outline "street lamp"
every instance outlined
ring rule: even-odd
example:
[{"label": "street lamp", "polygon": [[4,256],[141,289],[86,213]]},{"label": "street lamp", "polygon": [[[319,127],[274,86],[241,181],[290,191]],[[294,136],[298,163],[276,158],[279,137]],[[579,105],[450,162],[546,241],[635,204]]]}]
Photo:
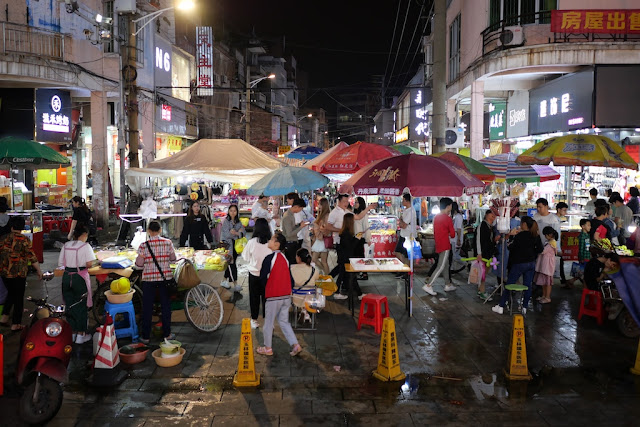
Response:
[{"label": "street lamp", "polygon": [[305,119],[314,117],[312,113],[308,113],[308,114],[304,116],[297,119],[296,122],[296,128],[298,129],[298,133],[299,137],[298,136],[299,141],[296,142],[299,142],[301,145],[302,143],[300,135],[302,128],[301,130],[300,123]]},{"label": "street lamp", "polygon": [[142,16],[142,17],[131,21],[135,24],[141,21],[146,21],[132,34],[135,36],[157,17],[166,11],[174,9],[178,9],[183,11],[187,11],[191,10],[196,6],[192,0],[184,0],[179,2],[177,6],[173,6],[161,9],[146,15]]},{"label": "street lamp", "polygon": [[273,79],[277,76],[272,73],[267,76],[264,76],[251,81],[250,78],[250,67],[248,64],[246,67],[246,80],[245,107],[245,142],[250,143],[250,93],[252,88],[254,87],[260,82],[266,79]]}]

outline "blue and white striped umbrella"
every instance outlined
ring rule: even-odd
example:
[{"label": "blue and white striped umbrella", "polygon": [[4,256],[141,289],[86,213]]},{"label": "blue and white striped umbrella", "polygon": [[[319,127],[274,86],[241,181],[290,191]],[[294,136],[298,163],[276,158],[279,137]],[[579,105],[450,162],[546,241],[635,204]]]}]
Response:
[{"label": "blue and white striped umbrella", "polygon": [[317,147],[309,145],[305,145],[296,148],[292,150],[285,154],[285,158],[298,159],[309,160],[314,158],[323,153],[324,151]]},{"label": "blue and white striped umbrella", "polygon": [[517,154],[513,153],[503,153],[478,160],[496,175],[496,182],[504,182],[511,183],[515,181],[522,182],[541,182],[559,179],[561,175],[555,170],[549,166],[541,165],[520,165],[516,163]]}]

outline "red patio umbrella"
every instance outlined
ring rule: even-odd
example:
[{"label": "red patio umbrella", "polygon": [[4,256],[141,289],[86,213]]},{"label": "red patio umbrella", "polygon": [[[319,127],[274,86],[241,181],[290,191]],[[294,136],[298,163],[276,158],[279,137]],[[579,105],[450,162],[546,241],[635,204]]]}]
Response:
[{"label": "red patio umbrella", "polygon": [[387,158],[402,155],[398,151],[394,150],[389,147],[377,144],[359,141],[334,154],[328,160],[324,162],[321,173],[353,173],[375,161]]},{"label": "red patio umbrella", "polygon": [[378,161],[358,171],[339,188],[341,192],[354,192],[358,195],[382,195],[397,196],[401,195],[404,188],[408,188],[414,197],[437,196],[459,197],[465,194],[469,195],[483,193],[484,183],[462,168],[435,157],[413,154],[407,154]]}]

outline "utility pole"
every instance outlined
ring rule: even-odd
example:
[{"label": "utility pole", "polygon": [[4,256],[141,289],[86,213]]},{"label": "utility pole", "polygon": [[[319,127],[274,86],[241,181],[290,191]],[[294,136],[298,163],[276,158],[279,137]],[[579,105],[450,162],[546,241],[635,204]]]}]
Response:
[{"label": "utility pole", "polygon": [[251,90],[250,85],[250,67],[247,62],[245,71],[246,77],[246,85],[245,90],[246,88],[245,99],[245,140],[248,144],[252,143],[250,141],[250,94]]},{"label": "utility pole", "polygon": [[432,118],[433,152],[440,152],[445,151],[446,109],[446,6],[447,0],[435,0],[434,7],[434,25],[433,32],[434,36],[433,59],[433,116]]},{"label": "utility pole", "polygon": [[131,18],[128,24],[129,32],[128,36],[127,61],[127,70],[129,74],[128,83],[127,105],[128,111],[128,132],[129,152],[130,168],[139,168],[139,161],[138,157],[139,145],[138,114],[137,86],[136,83],[137,74],[136,49],[136,25]]}]

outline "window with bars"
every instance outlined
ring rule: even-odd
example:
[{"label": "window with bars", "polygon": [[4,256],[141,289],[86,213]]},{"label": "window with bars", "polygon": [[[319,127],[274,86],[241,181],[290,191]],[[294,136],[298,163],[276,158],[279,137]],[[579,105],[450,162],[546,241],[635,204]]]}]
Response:
[{"label": "window with bars", "polygon": [[[114,20],[111,22],[115,22],[114,15],[114,0],[107,0],[103,2],[103,15],[106,17],[111,18]],[[113,35],[112,31],[112,37],[107,41],[103,43],[105,53],[111,53],[115,52],[115,44]]]},{"label": "window with bars", "polygon": [[489,26],[498,28],[503,20],[505,26],[531,24],[546,24],[550,22],[550,11],[557,9],[558,0],[489,0]]},{"label": "window with bars", "polygon": [[458,76],[460,72],[460,52],[461,42],[460,38],[461,16],[459,13],[449,26],[449,82],[455,80]]}]

